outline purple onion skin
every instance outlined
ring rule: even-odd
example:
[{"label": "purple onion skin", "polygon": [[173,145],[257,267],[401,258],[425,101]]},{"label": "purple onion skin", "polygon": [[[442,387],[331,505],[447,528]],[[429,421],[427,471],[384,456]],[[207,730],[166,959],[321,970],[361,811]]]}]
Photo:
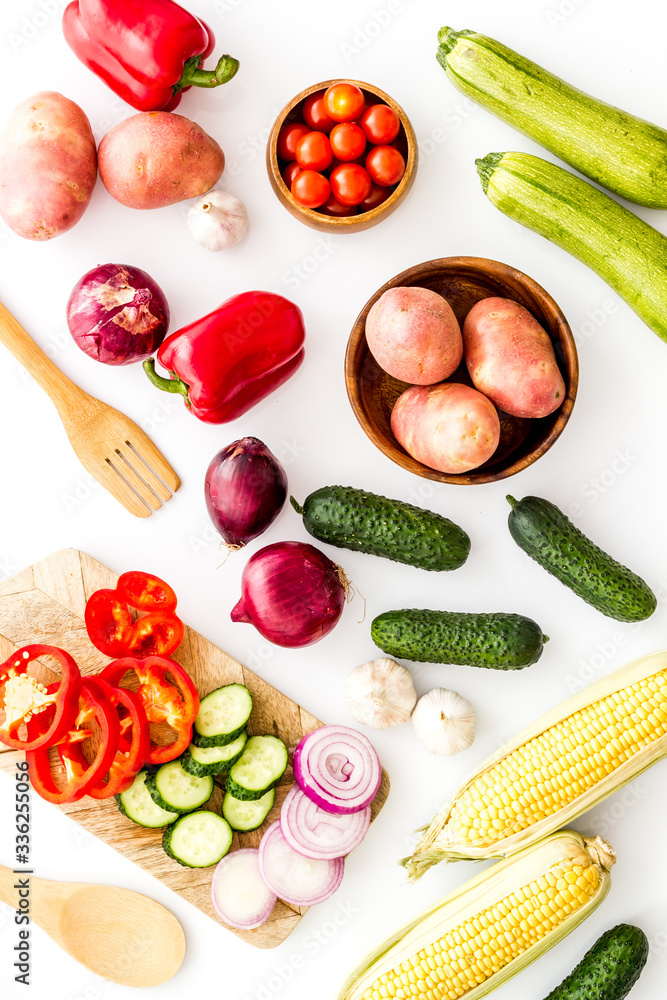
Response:
[{"label": "purple onion skin", "polygon": [[322,639],[334,628],[341,616],[345,601],[345,589],[341,581],[339,568],[318,549],[307,543],[288,541],[266,546],[253,555],[245,566],[242,577],[242,597],[230,613],[233,621],[253,624],[264,637],[276,645],[293,648],[312,644]]},{"label": "purple onion skin", "polygon": [[77,283],[71,293],[67,307],[67,322],[73,338],[82,351],[95,360],[108,365],[128,365],[147,359],[160,347],[168,331],[170,316],[168,304],[160,286],[144,271],[135,267],[116,264],[105,264],[97,267],[86,273]]},{"label": "purple onion skin", "polygon": [[214,457],[207,470],[205,484],[205,497],[208,513],[216,529],[229,546],[241,547],[264,532],[273,522],[283,508],[287,495],[287,478],[283,467],[262,441],[252,437],[246,437],[230,444]]}]

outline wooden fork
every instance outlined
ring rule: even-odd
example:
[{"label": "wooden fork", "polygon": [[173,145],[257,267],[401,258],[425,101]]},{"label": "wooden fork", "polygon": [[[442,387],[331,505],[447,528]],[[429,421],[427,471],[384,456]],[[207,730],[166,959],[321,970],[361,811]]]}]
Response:
[{"label": "wooden fork", "polygon": [[62,373],[42,351],[8,310],[0,302],[0,340],[33,377],[54,403],[73,449],[86,470],[132,514],[141,517],[148,516],[170,498],[180,485],[178,476],[149,438],[132,420],[114,408],[87,394]]}]

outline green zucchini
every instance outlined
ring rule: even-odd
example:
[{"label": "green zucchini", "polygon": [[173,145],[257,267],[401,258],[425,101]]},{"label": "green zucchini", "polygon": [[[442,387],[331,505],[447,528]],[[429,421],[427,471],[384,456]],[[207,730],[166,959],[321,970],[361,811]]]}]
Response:
[{"label": "green zucchini", "polygon": [[470,538],[460,527],[439,514],[402,501],[391,499],[352,487],[328,486],[311,493],[305,500],[302,508],[291,496],[291,504],[298,513],[303,515],[304,525],[309,533],[319,540],[340,547],[380,556],[427,570],[444,571],[456,569],[464,564],[470,551]]},{"label": "green zucchini", "polygon": [[508,520],[509,529],[513,539],[528,555],[585,601],[607,616],[619,621],[632,622],[644,620],[655,612],[657,604],[655,595],[643,580],[596,545],[574,525],[556,505],[542,498],[529,496],[517,501],[509,495],[507,499],[512,508]]},{"label": "green zucchini", "polygon": [[415,609],[406,609],[387,612],[376,617],[371,624],[371,638],[385,653],[410,660],[503,669],[520,669],[538,661],[548,638],[534,621],[521,615],[504,613],[465,613]]},{"label": "green zucchini", "polygon": [[667,131],[583,93],[539,66],[493,39],[467,30],[457,32],[444,26],[438,34],[439,46],[437,58],[455,87],[471,99],[535,141],[596,182],[632,202],[654,208],[667,208]]},{"label": "green zucchini", "polygon": [[569,976],[549,994],[546,1000],[624,1000],[639,977],[648,957],[649,944],[645,934],[636,925],[620,924],[606,932],[600,937]]},{"label": "green zucchini", "polygon": [[506,215],[543,236],[587,265],[608,283],[658,336],[667,341],[667,239],[655,229],[590,184],[556,165],[526,153],[507,152],[490,154],[476,162],[483,189],[492,204]]}]

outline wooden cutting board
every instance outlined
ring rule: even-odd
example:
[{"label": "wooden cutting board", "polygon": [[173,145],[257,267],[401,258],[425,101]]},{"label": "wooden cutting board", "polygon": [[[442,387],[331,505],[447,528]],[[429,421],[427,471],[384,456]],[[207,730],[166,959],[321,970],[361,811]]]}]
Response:
[{"label": "wooden cutting board", "polygon": [[[0,585],[0,663],[7,659],[16,648],[36,642],[62,647],[73,655],[83,674],[97,673],[109,660],[90,644],[82,617],[87,599],[96,589],[116,587],[117,574],[83,552],[68,548],[48,557]],[[253,734],[274,733],[292,749],[304,735],[324,724],[308,712],[187,626],[184,640],[174,658],[188,670],[202,696],[221,685],[234,682],[244,683],[252,693],[254,707],[248,729]],[[87,798],[60,807],[74,820],[174,890],[220,924],[211,902],[210,889],[213,869],[188,869],[168,858],[161,848],[162,831],[142,828],[121,815],[114,800],[98,801]],[[274,948],[286,939],[307,910],[278,901],[268,922],[253,931],[229,930],[258,948]],[[232,848],[257,847],[265,827],[278,818],[280,806],[293,780],[289,767],[277,790],[276,804],[262,828],[247,834],[235,834]],[[0,768],[11,773],[24,754],[0,745]],[[383,772],[383,783],[373,805],[373,819],[384,805],[389,789],[388,776]],[[207,807],[220,812],[223,791],[218,783]],[[57,677],[44,665],[42,679],[48,683]]]}]

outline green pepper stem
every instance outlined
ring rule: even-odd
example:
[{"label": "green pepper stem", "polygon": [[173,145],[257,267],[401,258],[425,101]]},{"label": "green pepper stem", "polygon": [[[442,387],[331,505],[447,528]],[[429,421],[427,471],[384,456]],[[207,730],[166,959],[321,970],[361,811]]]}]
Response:
[{"label": "green pepper stem", "polygon": [[187,87],[194,86],[205,88],[213,88],[226,83],[234,77],[239,67],[239,61],[226,53],[219,60],[214,70],[205,70],[200,67],[201,57],[194,57],[186,62],[182,76],[174,88],[174,94]]},{"label": "green pepper stem", "polygon": [[157,373],[155,369],[155,362],[152,357],[143,362],[142,366],[149,379],[157,388],[168,392],[182,394],[188,402],[189,385],[177,378],[165,378]]}]

